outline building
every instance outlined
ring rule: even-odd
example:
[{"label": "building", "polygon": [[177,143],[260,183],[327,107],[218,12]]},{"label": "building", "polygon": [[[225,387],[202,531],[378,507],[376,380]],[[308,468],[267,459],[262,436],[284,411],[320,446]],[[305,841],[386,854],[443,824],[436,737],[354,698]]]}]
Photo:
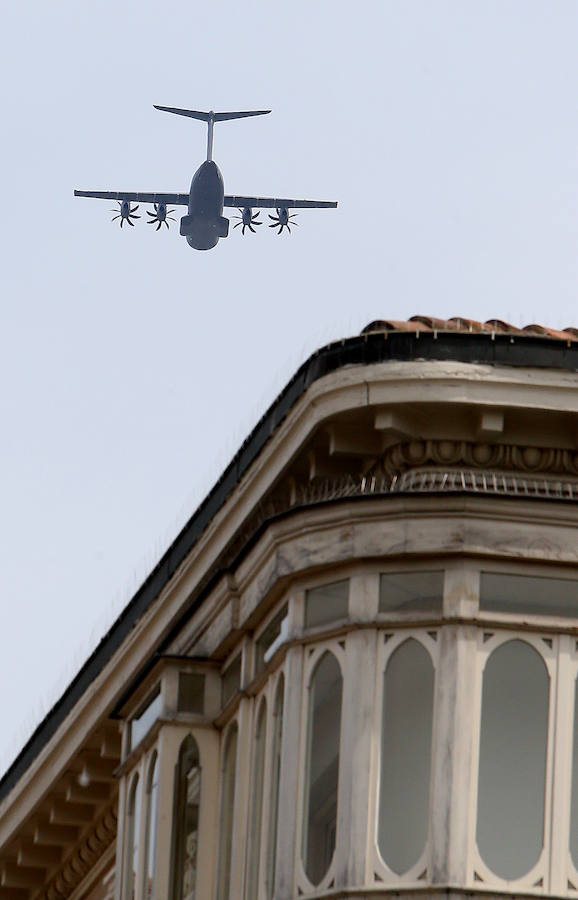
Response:
[{"label": "building", "polygon": [[226,471],[0,781],[0,900],[296,900],[301,897],[496,895],[578,897],[578,530],[578,331],[415,317],[407,322],[373,322],[359,336],[324,347],[303,365],[250,435]]}]

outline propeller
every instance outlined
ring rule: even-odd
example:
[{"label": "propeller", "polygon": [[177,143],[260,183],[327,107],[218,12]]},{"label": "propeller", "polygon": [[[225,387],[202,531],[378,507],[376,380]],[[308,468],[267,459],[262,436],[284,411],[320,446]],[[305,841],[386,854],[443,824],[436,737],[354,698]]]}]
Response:
[{"label": "propeller", "polygon": [[162,202],[154,205],[154,212],[147,210],[147,215],[151,216],[151,218],[148,222],[148,224],[153,224],[157,223],[156,231],[158,231],[164,222],[168,230],[170,226],[167,220],[176,221],[170,214],[176,210],[167,210],[166,203]]},{"label": "propeller", "polygon": [[233,216],[231,217],[240,220],[237,224],[232,227],[236,228],[242,225],[242,234],[245,235],[245,229],[248,228],[252,233],[256,233],[252,225],[261,225],[263,224],[258,218],[260,211],[253,215],[253,210],[247,207],[245,208],[239,208],[239,212],[241,212],[241,216]]},{"label": "propeller", "polygon": [[124,221],[127,221],[129,225],[134,226],[132,219],[136,219],[140,218],[140,215],[135,215],[136,211],[139,207],[137,204],[133,209],[131,206],[130,201],[125,200],[119,201],[118,200],[119,208],[118,212],[114,207],[111,211],[118,213],[114,216],[111,221],[114,221],[120,218],[120,227],[122,228]]},{"label": "propeller", "polygon": [[291,225],[298,226],[298,224],[294,220],[297,214],[290,214],[287,208],[284,207],[276,209],[277,217],[269,214],[269,218],[273,220],[273,223],[268,227],[273,228],[279,227],[278,234],[281,234],[284,228],[287,228],[288,232],[291,233]]}]

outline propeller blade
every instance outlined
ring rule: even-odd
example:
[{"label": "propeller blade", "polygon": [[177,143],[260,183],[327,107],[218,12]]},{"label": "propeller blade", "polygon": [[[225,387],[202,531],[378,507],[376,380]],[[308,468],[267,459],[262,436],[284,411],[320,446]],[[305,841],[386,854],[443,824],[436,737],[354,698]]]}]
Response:
[{"label": "propeller blade", "polygon": [[277,221],[278,220],[278,216],[276,217],[270,214],[269,213],[269,218],[273,220],[273,221]]},{"label": "propeller blade", "polygon": [[253,228],[251,224],[247,225],[252,233],[256,233],[254,228]]},{"label": "propeller blade", "polygon": [[157,225],[156,232],[157,230],[157,233],[160,228],[162,224],[162,223],[160,220]]},{"label": "propeller blade", "polygon": [[[233,226],[234,229],[238,227],[243,223],[241,222],[239,222]],[[234,217],[237,218],[239,217]]]},{"label": "propeller blade", "polygon": [[128,223],[131,227],[134,227],[134,223],[129,219],[127,219]]},{"label": "propeller blade", "polygon": [[165,218],[164,223],[166,226],[168,231],[170,227],[168,223]]},{"label": "propeller blade", "polygon": [[122,229],[123,225],[124,221],[125,221],[124,217],[121,217],[120,226]]}]

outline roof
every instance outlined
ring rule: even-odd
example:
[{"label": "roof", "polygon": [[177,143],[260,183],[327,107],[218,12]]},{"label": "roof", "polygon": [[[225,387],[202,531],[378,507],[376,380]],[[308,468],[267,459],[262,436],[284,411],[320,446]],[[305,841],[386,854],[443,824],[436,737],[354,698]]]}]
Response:
[{"label": "roof", "polygon": [[538,324],[530,324],[520,328],[499,319],[491,319],[484,322],[461,317],[455,317],[448,319],[441,319],[433,317],[416,315],[406,321],[392,320],[376,320],[370,323],[362,330],[361,335],[380,331],[421,332],[442,332],[446,331],[473,334],[501,334],[523,336],[534,336],[547,337],[557,340],[578,341],[578,328],[567,327],[561,330],[557,330]]},{"label": "roof", "polygon": [[447,360],[494,365],[535,367],[578,371],[578,329],[570,328],[558,331],[534,324],[519,329],[496,318],[483,323],[459,317],[446,320],[423,316],[415,316],[406,321],[380,320],[372,322],[357,336],[332,343],[315,352],[304,362],[249,435],[212,489],[142,584],[57,702],[44,718],[0,780],[0,802],[10,792],[141,617],[170,580],[212,519],[222,507],[240,480],[291,409],[311,384],[320,378],[345,366],[377,364],[390,361]]}]

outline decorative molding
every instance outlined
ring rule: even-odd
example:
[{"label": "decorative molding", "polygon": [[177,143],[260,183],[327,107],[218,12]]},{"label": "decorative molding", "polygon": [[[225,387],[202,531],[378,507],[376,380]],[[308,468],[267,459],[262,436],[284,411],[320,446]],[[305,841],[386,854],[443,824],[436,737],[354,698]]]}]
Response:
[{"label": "decorative molding", "polygon": [[117,828],[116,798],[114,804],[107,809],[66,859],[60,869],[36,897],[35,900],[64,900],[69,897],[100,859],[116,838]]},{"label": "decorative molding", "polygon": [[516,471],[527,474],[536,473],[554,475],[578,476],[578,452],[572,450],[510,444],[484,443],[454,440],[433,439],[429,440],[414,440],[398,443],[388,448],[371,474],[378,474],[380,468],[384,475],[394,476],[418,467],[429,466],[437,466],[480,469],[498,471]]},{"label": "decorative molding", "polygon": [[562,500],[578,500],[578,452],[565,449],[444,439],[405,440],[391,446],[378,458],[367,458],[364,474],[360,474],[357,459],[350,471],[342,466],[341,473],[326,477],[285,479],[255,507],[223,554],[219,563],[226,570],[268,523],[277,517],[303,508],[340,500],[405,493],[466,493]]}]

